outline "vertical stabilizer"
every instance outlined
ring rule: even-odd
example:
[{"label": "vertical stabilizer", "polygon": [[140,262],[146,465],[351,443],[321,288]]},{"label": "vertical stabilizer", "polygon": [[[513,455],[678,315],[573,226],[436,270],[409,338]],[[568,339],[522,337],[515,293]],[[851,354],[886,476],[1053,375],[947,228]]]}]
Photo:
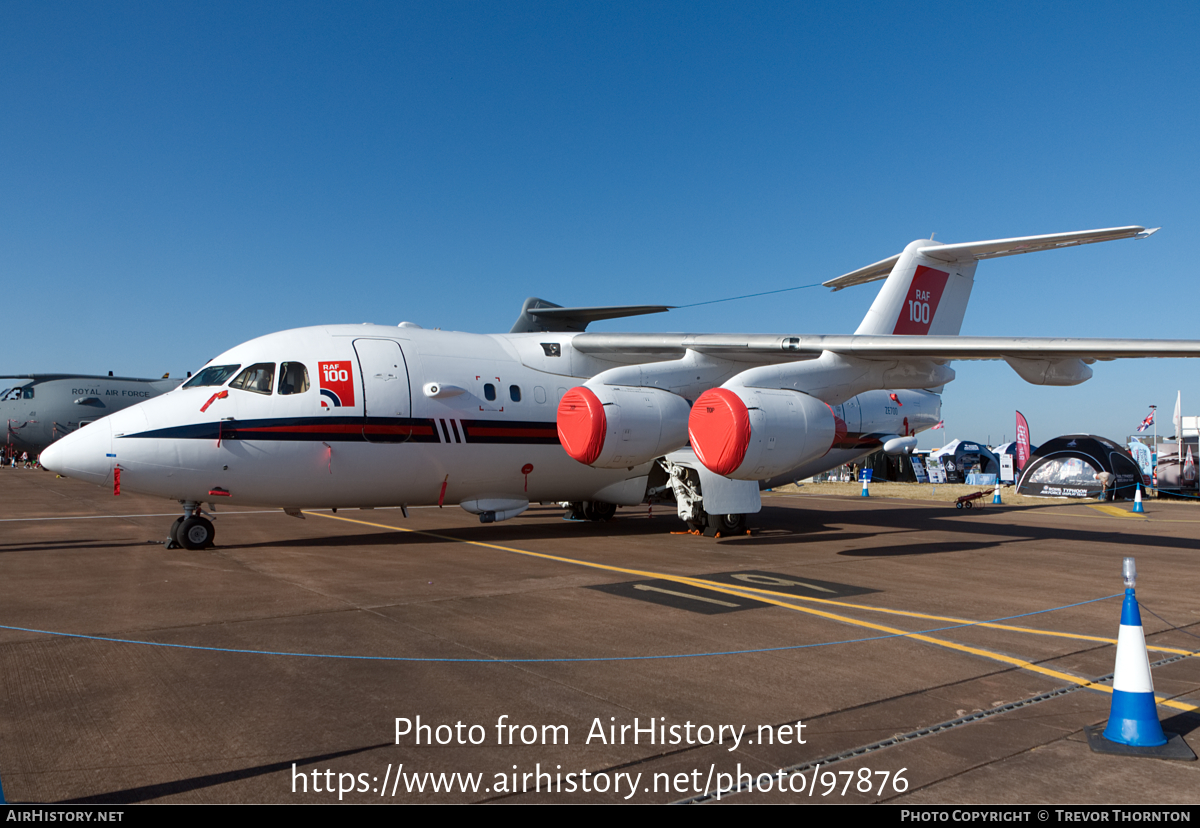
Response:
[{"label": "vertical stabilizer", "polygon": [[972,287],[977,262],[973,259],[947,262],[930,257],[927,251],[938,243],[928,240],[918,240],[909,244],[900,255],[867,314],[855,333],[861,335],[959,335]]}]

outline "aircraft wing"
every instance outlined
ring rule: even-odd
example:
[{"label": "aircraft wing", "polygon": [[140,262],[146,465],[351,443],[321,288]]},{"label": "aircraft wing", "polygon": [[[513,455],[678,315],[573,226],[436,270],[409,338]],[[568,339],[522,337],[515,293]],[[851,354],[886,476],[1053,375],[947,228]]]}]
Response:
[{"label": "aircraft wing", "polygon": [[871,360],[922,359],[944,361],[960,360],[1035,359],[1111,360],[1121,358],[1200,358],[1200,341],[1079,338],[934,336],[777,335],[765,334],[579,333],[572,340],[573,347],[581,352],[620,362],[639,362],[677,358],[690,350],[740,362],[767,364],[816,358],[824,351]]}]

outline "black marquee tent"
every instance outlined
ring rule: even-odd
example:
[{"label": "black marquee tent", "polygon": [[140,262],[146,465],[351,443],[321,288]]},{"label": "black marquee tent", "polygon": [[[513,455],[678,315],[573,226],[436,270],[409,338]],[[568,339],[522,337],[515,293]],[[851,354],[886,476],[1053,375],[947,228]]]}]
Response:
[{"label": "black marquee tent", "polygon": [[1105,438],[1087,434],[1075,434],[1057,437],[1042,444],[1032,455],[1021,475],[1017,490],[1019,494],[1039,497],[1059,497],[1096,498],[1101,494],[1102,484],[1095,476],[1102,471],[1112,473],[1115,488],[1113,496],[1122,499],[1133,499],[1136,484],[1141,482],[1142,476],[1136,463],[1125,448]]},{"label": "black marquee tent", "polygon": [[1000,470],[998,457],[986,447],[984,443],[961,440],[955,440],[942,448],[931,452],[930,457],[941,461],[948,483],[963,483],[970,472],[976,470],[984,474],[999,474]]}]

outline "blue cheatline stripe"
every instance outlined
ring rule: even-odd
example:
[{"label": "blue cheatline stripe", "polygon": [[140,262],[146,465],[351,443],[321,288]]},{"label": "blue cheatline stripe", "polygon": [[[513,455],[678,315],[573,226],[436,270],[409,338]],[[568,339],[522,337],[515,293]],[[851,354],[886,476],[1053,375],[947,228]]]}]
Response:
[{"label": "blue cheatline stripe", "polygon": [[1166,745],[1167,740],[1159,721],[1153,692],[1129,692],[1114,689],[1109,719],[1103,736],[1110,741],[1133,746],[1146,747]]},{"label": "blue cheatline stripe", "polygon": [[34,629],[0,624],[0,629],[78,639],[199,651],[308,658],[398,662],[476,663],[559,663],[658,660],[753,654],[815,648],[829,646],[860,643],[934,633],[1018,619],[1112,599],[1120,594],[1116,594],[1071,604],[987,621],[976,621],[927,630],[811,644],[729,651],[641,656],[557,658],[434,658],[307,653],[224,648],[126,639]]},{"label": "blue cheatline stripe", "polygon": [[1124,595],[1120,624],[1124,626],[1143,627],[1138,604],[1133,588],[1127,588]]}]

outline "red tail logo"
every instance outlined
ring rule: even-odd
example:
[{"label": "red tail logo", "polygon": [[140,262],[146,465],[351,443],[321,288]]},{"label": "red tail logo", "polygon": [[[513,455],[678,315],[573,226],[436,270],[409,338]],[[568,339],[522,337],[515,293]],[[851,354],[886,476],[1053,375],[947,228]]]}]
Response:
[{"label": "red tail logo", "polygon": [[916,269],[906,300],[901,309],[893,334],[902,335],[927,335],[949,276],[948,272],[937,270],[920,264]]}]

